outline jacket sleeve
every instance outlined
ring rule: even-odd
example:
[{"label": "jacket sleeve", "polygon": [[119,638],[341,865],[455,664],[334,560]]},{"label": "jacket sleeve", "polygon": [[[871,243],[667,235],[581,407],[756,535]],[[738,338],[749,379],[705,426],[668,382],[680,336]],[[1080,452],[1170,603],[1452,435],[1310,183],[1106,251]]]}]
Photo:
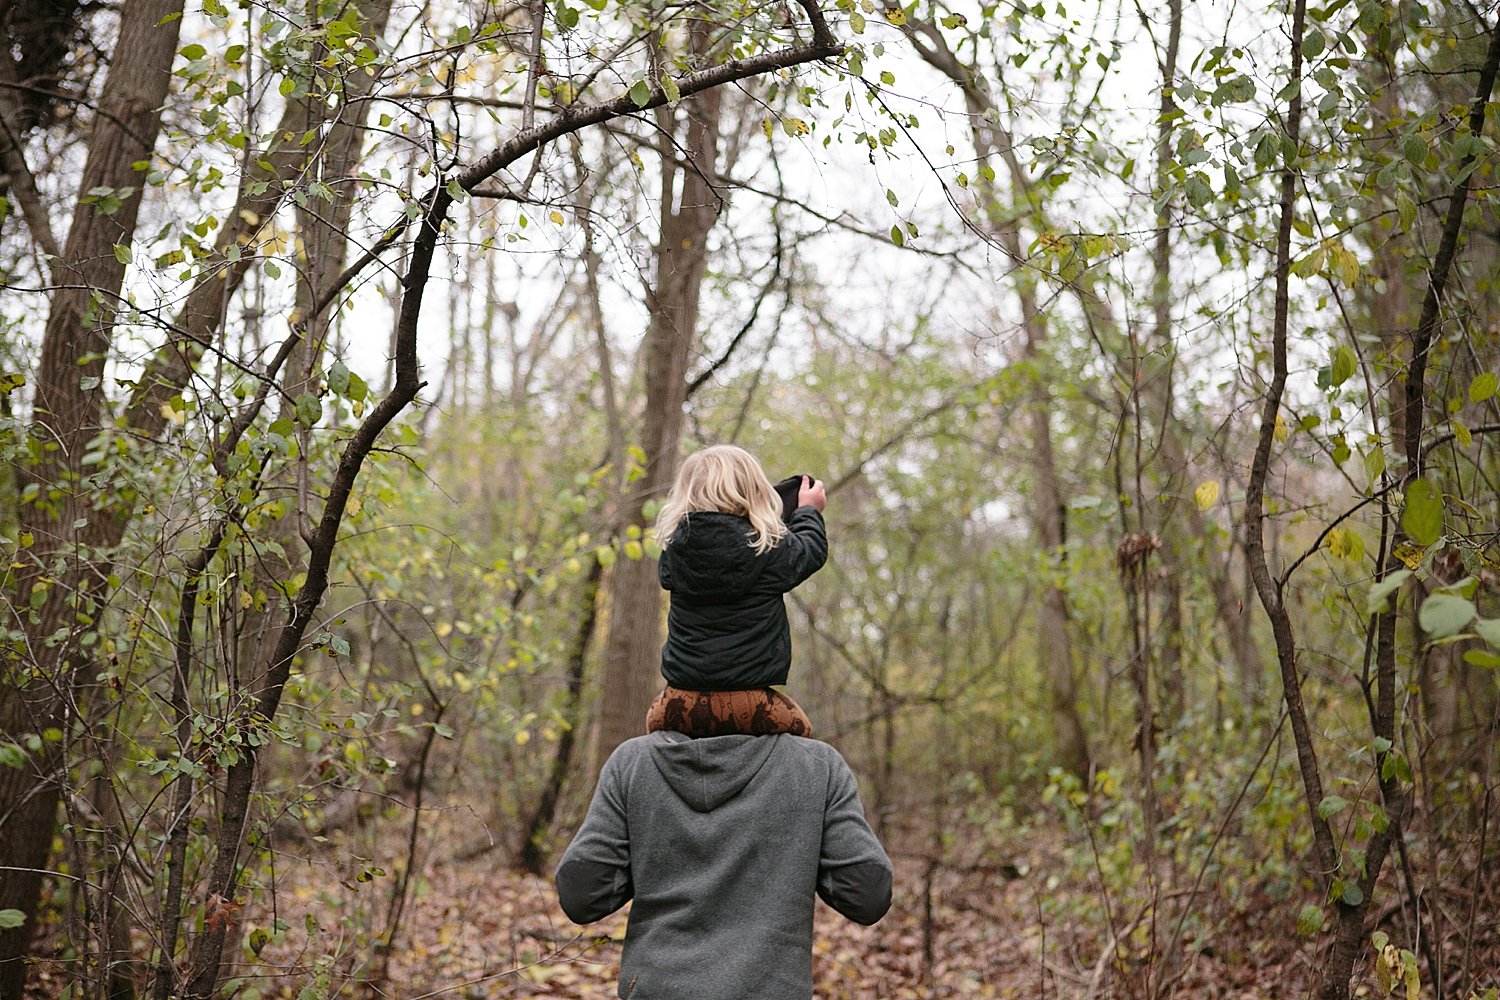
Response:
[{"label": "jacket sleeve", "polygon": [[566,850],[556,873],[555,881],[560,904],[568,918],[576,923],[585,924],[601,919],[617,910],[633,897],[627,817],[624,799],[624,777],[617,752],[605,764],[584,822]]},{"label": "jacket sleeve", "polygon": [[831,770],[819,864],[817,893],[824,902],[849,919],[864,925],[874,924],[885,915],[891,903],[893,870],[889,859],[865,819],[854,776],[842,758],[835,756]]},{"label": "jacket sleeve", "polygon": [[783,593],[790,591],[807,579],[827,562],[828,544],[825,524],[822,515],[815,507],[805,505],[797,508],[788,524],[788,532],[774,550],[777,556],[777,581]]}]

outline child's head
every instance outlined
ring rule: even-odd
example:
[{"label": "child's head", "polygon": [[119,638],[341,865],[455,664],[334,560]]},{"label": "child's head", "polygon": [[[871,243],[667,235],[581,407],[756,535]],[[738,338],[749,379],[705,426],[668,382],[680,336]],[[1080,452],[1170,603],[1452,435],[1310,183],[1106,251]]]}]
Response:
[{"label": "child's head", "polygon": [[687,456],[683,462],[671,491],[657,521],[657,538],[666,545],[686,515],[695,512],[716,512],[748,517],[752,528],[752,548],[760,554],[774,547],[788,531],[781,515],[781,501],[756,459],[742,448],[730,445],[713,445]]}]

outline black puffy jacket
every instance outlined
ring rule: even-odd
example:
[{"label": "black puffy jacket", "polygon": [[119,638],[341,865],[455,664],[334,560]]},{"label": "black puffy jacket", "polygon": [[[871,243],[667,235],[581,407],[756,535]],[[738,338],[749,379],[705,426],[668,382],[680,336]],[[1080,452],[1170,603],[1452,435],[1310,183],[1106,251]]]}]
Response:
[{"label": "black puffy jacket", "polygon": [[786,683],[791,661],[790,632],[783,596],[823,566],[828,555],[824,519],[814,506],[801,506],[790,517],[787,535],[772,549],[758,556],[751,547],[749,520],[742,516],[699,511],[687,515],[664,547],[659,564],[659,582],[670,594],[667,639],[662,651],[662,674],[671,686],[689,690],[742,690]]}]

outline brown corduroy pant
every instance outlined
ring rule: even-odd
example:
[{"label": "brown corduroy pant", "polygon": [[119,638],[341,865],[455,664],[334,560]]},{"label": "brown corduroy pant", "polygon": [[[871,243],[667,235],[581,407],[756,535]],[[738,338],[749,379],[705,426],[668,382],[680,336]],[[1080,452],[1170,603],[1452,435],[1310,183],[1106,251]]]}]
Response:
[{"label": "brown corduroy pant", "polygon": [[809,738],[814,735],[810,718],[793,699],[771,688],[727,691],[691,691],[668,686],[654,701],[647,712],[646,720],[648,732],[664,730],[682,733],[694,738],[737,734],[762,735],[785,733]]}]

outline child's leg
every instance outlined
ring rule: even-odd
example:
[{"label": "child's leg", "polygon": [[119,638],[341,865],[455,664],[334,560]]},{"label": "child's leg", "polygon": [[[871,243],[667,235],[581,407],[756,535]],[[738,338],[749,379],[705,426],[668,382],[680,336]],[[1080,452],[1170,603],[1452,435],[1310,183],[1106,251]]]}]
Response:
[{"label": "child's leg", "polygon": [[769,688],[734,691],[693,691],[678,689],[669,686],[656,699],[648,711],[646,719],[648,731],[670,730],[696,738],[733,734],[760,735],[784,733],[806,737],[813,736],[813,727],[806,713],[789,696]]}]

